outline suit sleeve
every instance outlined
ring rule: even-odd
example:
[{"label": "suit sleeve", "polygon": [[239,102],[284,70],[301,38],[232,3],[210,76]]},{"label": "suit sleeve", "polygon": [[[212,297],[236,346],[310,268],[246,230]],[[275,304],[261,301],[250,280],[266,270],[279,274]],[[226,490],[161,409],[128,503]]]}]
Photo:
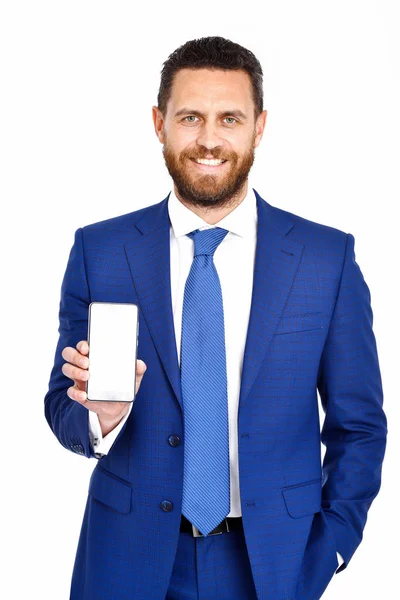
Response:
[{"label": "suit sleeve", "polygon": [[47,392],[44,399],[45,417],[51,429],[59,441],[65,448],[89,458],[94,456],[94,451],[89,438],[88,409],[67,396],[67,389],[73,385],[73,380],[65,376],[61,369],[65,361],[60,354],[67,345],[75,348],[79,341],[87,339],[88,319],[88,312],[90,301],[90,297],[84,262],[82,228],[78,228],[75,233],[74,243],[70,252],[68,262],[61,287],[61,295],[59,309],[59,336]]},{"label": "suit sleeve", "polygon": [[383,408],[383,393],[375,337],[373,331],[373,317],[370,293],[354,255],[354,237],[347,233],[345,254],[336,302],[320,364],[318,386],[325,417],[321,433],[321,441],[326,447],[323,465],[322,506],[335,537],[337,550],[343,556],[344,562],[336,572],[345,569],[361,541],[369,507],[380,490],[382,464],[385,452],[387,431],[386,417]]}]

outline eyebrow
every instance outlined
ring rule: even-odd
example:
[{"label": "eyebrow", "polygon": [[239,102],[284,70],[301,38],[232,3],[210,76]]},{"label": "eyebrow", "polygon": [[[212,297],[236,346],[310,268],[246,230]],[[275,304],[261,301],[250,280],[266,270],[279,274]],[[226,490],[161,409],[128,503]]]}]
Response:
[{"label": "eyebrow", "polygon": [[[227,110],[218,112],[217,115],[218,117],[231,116],[237,117],[247,121],[246,115],[240,110],[236,109],[237,110]],[[188,108],[184,107],[175,113],[174,117],[180,116],[184,114],[188,114],[198,116],[203,118],[204,114],[197,110],[192,110]]]}]

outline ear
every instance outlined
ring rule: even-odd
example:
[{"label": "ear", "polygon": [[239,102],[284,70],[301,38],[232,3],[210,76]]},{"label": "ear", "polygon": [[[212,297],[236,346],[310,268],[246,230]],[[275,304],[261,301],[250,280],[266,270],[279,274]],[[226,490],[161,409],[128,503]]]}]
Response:
[{"label": "ear", "polygon": [[254,148],[255,148],[260,144],[263,134],[266,123],[267,116],[268,112],[269,111],[265,110],[260,113],[260,114],[257,119],[255,126],[255,133],[256,133],[254,141]]},{"label": "ear", "polygon": [[163,144],[165,143],[164,126],[164,119],[163,115],[157,106],[153,106],[152,109],[152,115],[156,134],[160,142]]}]

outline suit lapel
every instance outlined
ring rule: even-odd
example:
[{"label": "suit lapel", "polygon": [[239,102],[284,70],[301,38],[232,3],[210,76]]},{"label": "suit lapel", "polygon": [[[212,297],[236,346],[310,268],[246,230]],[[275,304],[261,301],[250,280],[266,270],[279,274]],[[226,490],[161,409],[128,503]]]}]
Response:
[{"label": "suit lapel", "polygon": [[286,212],[271,206],[254,190],[256,195],[258,216],[257,225],[257,240],[255,260],[251,308],[243,361],[239,406],[240,410],[257,375],[273,337],[286,303],[302,256],[304,246],[300,243],[285,237],[294,226],[294,222]]},{"label": "suit lapel", "polygon": [[145,210],[144,216],[132,229],[132,239],[124,246],[138,300],[140,309],[173,390],[182,408],[180,381],[180,373],[176,345],[171,296],[170,269],[170,222],[168,212],[168,195],[163,201]]},{"label": "suit lapel", "polygon": [[[257,238],[251,308],[243,361],[242,375],[239,404],[240,409],[256,377],[280,319],[302,256],[303,244],[285,237],[295,224],[286,213],[271,206],[256,193],[258,217],[257,228]],[[168,212],[168,195],[163,201],[144,210],[144,216],[132,227],[131,238],[125,245],[125,251],[142,315],[145,320],[159,356],[176,397],[182,408],[179,366],[176,345],[171,296],[170,267],[170,222]]]}]

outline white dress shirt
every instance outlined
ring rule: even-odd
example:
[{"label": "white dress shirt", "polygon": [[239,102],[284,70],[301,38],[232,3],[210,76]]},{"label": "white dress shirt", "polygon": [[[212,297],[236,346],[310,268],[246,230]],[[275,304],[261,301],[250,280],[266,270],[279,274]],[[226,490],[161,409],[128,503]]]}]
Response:
[{"label": "white dress shirt", "polygon": [[[173,189],[169,195],[168,208],[170,221],[171,295],[178,359],[180,364],[180,353],[182,310],[185,284],[194,258],[194,242],[187,234],[196,229],[205,229],[218,226],[229,231],[214,253],[214,263],[220,279],[223,301],[225,330],[228,400],[230,475],[231,497],[231,508],[228,517],[237,517],[242,516],[239,489],[238,452],[238,438],[237,417],[243,358],[250,312],[257,233],[257,212],[256,197],[249,183],[247,195],[239,205],[215,225],[209,224],[183,204],[177,197]],[[132,402],[127,413],[113,430],[103,437],[98,417],[95,412],[89,410],[89,435],[97,456],[107,454],[129,415],[133,405]],[[339,565],[343,560],[338,553]]]}]

